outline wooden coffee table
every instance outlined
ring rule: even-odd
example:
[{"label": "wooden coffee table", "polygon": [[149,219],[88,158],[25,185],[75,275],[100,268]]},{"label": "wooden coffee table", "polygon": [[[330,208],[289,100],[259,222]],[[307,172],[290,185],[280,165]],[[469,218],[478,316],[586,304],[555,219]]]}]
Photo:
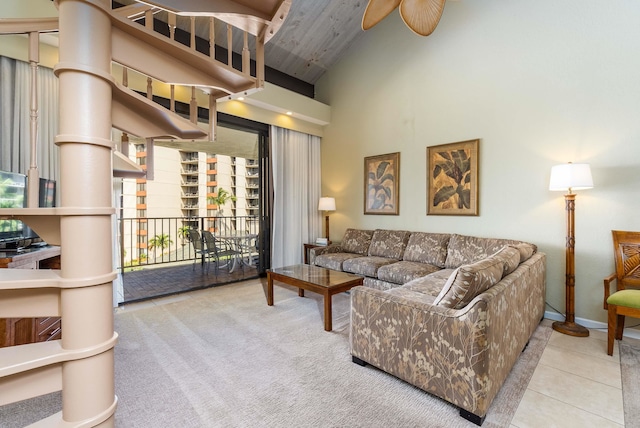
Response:
[{"label": "wooden coffee table", "polygon": [[323,295],[324,299],[324,315],[325,331],[332,331],[332,296],[350,289],[355,286],[363,285],[363,277],[353,274],[341,272],[311,265],[299,264],[280,268],[267,270],[267,304],[272,307],[274,303],[273,280],[278,281],[298,288],[298,295],[304,298],[304,290],[311,291]]}]

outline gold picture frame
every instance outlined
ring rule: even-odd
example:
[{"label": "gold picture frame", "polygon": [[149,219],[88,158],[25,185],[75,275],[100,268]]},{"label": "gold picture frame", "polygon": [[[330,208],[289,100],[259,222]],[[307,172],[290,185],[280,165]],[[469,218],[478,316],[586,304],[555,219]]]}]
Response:
[{"label": "gold picture frame", "polygon": [[399,191],[400,169],[400,152],[367,157],[364,158],[364,214],[393,215],[399,215]]},{"label": "gold picture frame", "polygon": [[427,147],[427,173],[428,177],[427,196],[427,215],[460,215],[477,216],[479,212],[478,205],[478,179],[479,139]]}]

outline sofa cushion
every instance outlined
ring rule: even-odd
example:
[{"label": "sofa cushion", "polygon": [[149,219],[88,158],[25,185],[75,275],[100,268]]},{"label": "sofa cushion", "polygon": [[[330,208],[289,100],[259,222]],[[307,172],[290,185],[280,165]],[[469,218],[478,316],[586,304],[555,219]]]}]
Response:
[{"label": "sofa cushion", "polygon": [[353,253],[363,255],[367,255],[371,241],[374,232],[371,230],[353,229],[349,228],[346,231],[340,244],[344,253]]},{"label": "sofa cushion", "polygon": [[401,285],[388,282],[377,279],[378,278],[365,277],[363,281],[363,285],[368,288],[370,288],[382,291],[386,291],[395,288],[401,287]]},{"label": "sofa cushion", "polygon": [[[524,244],[530,246],[529,250],[532,251],[529,257],[536,251],[533,245],[513,240],[493,238],[485,238],[453,234],[449,241],[447,252],[447,257],[445,263],[445,268],[456,268],[466,264],[471,264],[488,257],[496,252],[506,245],[515,245]],[[521,262],[525,254],[521,254]],[[523,245],[523,252],[525,247]]]},{"label": "sofa cushion", "polygon": [[430,274],[441,269],[439,267],[429,264],[411,261],[407,261],[403,260],[398,262],[386,265],[379,268],[377,274],[378,279],[397,284],[404,284],[410,281]]},{"label": "sofa cushion", "polygon": [[316,257],[314,262],[316,266],[318,266],[330,269],[341,271],[343,270],[343,264],[345,260],[362,257],[362,255],[351,253],[326,253]]},{"label": "sofa cushion", "polygon": [[493,258],[497,258],[504,263],[503,270],[503,277],[513,272],[517,268],[520,263],[521,255],[519,250],[513,246],[505,246],[489,257]]},{"label": "sofa cushion", "polygon": [[369,248],[368,255],[371,256],[384,257],[398,260],[402,259],[408,240],[411,234],[409,231],[395,230],[388,230],[378,229],[374,231]]},{"label": "sofa cushion", "polygon": [[464,265],[455,270],[448,279],[442,290],[433,303],[446,307],[456,309],[460,309],[466,306],[475,297],[479,294],[487,290],[501,280],[503,272],[503,261],[498,258],[491,257],[469,265]]},{"label": "sofa cushion", "polygon": [[366,256],[362,257],[356,257],[343,261],[342,268],[343,271],[356,274],[375,278],[377,275],[378,269],[382,266],[396,262],[396,260],[383,257]]},{"label": "sofa cushion", "polygon": [[418,278],[408,282],[402,288],[416,292],[430,295],[434,297],[437,297],[443,288],[443,284],[447,281],[440,278],[429,275],[424,277]]},{"label": "sofa cushion", "polygon": [[447,255],[447,248],[451,234],[444,234],[421,232],[413,232],[409,238],[404,254],[403,260],[413,262],[419,262],[433,265],[441,268],[445,267],[445,262]]},{"label": "sofa cushion", "polygon": [[[397,296],[409,300],[409,301],[419,303],[425,305],[432,305],[434,301],[435,297],[431,294],[405,288],[403,285],[402,287],[394,288],[387,291],[388,295]],[[400,326],[405,322],[408,324],[414,320],[404,319],[392,319],[390,325],[394,326],[396,320]]]}]

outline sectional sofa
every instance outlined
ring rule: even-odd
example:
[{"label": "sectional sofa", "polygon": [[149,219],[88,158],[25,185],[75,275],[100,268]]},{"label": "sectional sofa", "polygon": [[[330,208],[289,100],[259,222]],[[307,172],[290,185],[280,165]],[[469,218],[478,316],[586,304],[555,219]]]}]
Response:
[{"label": "sectional sofa", "polygon": [[340,243],[312,249],[310,262],[322,267],[364,275],[363,286],[351,289],[351,353],[354,362],[362,365],[371,364],[459,407],[461,416],[481,426],[492,402],[543,316],[544,308],[546,256],[532,244],[514,240],[476,237],[455,234],[383,230],[348,229]]}]

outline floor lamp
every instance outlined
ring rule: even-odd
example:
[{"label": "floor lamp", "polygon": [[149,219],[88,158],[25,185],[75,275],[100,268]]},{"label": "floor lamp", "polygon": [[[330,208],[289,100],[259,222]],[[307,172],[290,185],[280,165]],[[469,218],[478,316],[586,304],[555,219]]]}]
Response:
[{"label": "floor lamp", "polygon": [[327,244],[329,244],[329,216],[328,211],[336,211],[335,199],[331,197],[321,197],[319,201],[318,208],[319,211],[325,211],[325,229],[326,233],[325,237],[327,241]]},{"label": "floor lamp", "polygon": [[565,198],[567,218],[566,263],[566,277],[565,281],[566,303],[566,310],[565,321],[557,321],[553,323],[552,328],[557,331],[572,336],[585,337],[589,336],[589,330],[575,322],[575,256],[574,252],[575,242],[574,220],[575,206],[575,195],[572,190],[588,189],[594,187],[589,164],[578,164],[568,163],[560,165],[553,166],[551,172],[549,190],[556,191],[567,191]]}]

